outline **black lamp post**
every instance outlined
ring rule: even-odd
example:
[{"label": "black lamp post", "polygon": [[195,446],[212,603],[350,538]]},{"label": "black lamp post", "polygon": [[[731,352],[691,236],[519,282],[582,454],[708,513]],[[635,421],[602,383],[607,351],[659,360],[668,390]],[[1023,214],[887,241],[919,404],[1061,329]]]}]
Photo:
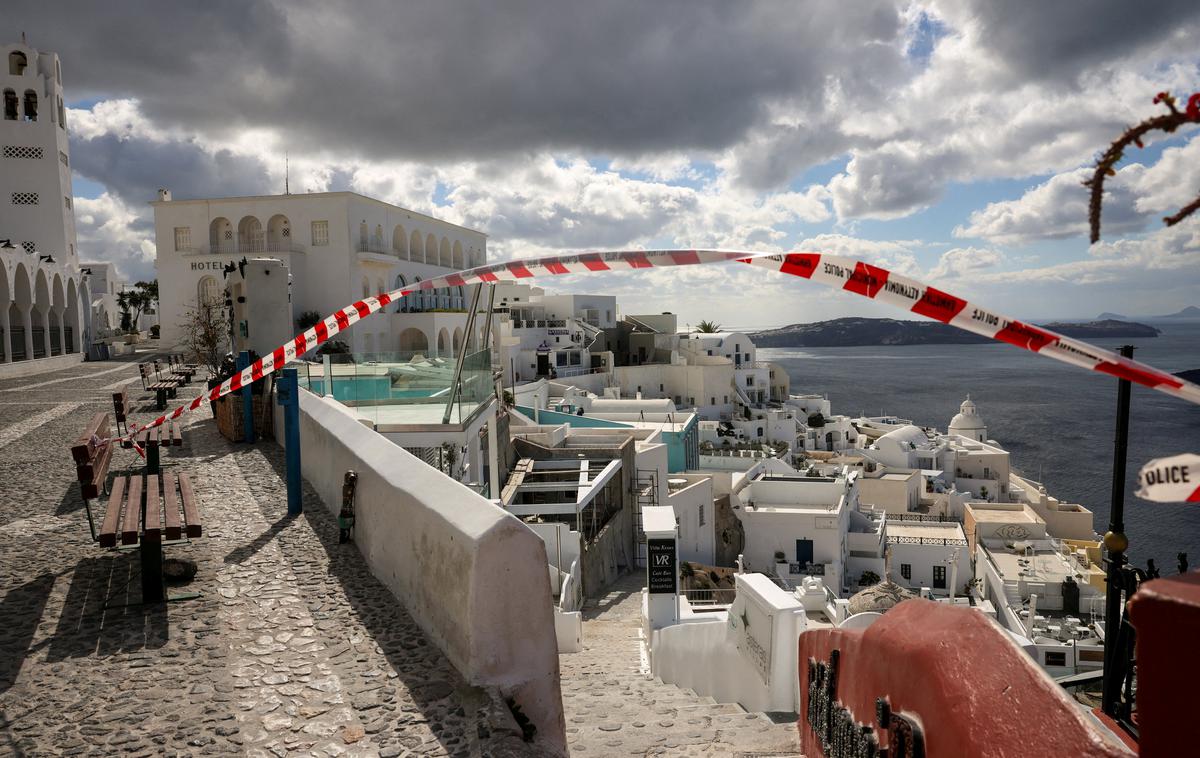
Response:
[{"label": "black lamp post", "polygon": [[[1124,532],[1123,509],[1125,488],[1131,382],[1126,379],[1119,379],[1109,525],[1103,541],[1108,552],[1106,590],[1105,636],[1102,700],[1102,711],[1117,718],[1121,695],[1121,689],[1128,672],[1118,644],[1121,629],[1124,580],[1122,574],[1129,540]],[[1120,356],[1132,358],[1134,347],[1126,344],[1120,348]]]}]

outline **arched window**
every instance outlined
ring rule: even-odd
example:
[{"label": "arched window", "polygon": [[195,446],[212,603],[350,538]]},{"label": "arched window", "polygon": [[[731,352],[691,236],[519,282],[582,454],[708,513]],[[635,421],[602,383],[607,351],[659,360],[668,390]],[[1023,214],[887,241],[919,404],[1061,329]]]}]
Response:
[{"label": "arched window", "polygon": [[198,284],[197,293],[197,302],[201,305],[218,305],[220,302],[220,292],[217,280],[214,276],[209,275],[201,278]]},{"label": "arched window", "polygon": [[370,291],[369,293],[370,286],[369,279],[366,277],[362,277],[362,296],[364,299],[370,296]]},{"label": "arched window", "polygon": [[425,246],[426,262],[432,265],[438,265],[438,242],[436,238],[433,234],[428,234],[426,238]]},{"label": "arched window", "polygon": [[[399,298],[395,312],[398,313],[404,313],[409,311],[411,296]],[[407,281],[403,275],[397,275],[395,282],[395,289],[399,290],[407,288]]]},{"label": "arched window", "polygon": [[19,76],[23,74],[27,66],[27,58],[24,53],[18,51],[14,51],[9,54],[9,74]]},{"label": "arched window", "polygon": [[26,121],[37,121],[38,109],[37,93],[33,90],[27,90],[24,94],[24,115]]},{"label": "arched window", "polygon": [[413,281],[415,292],[410,296],[411,302],[410,312],[420,312],[424,310],[425,298],[423,292],[419,289],[419,284],[422,280],[420,276],[416,276]]},{"label": "arched window", "polygon": [[383,236],[383,229],[382,225],[376,225],[374,232],[373,243],[373,251],[382,252],[384,251]]},{"label": "arched window", "polygon": [[56,71],[56,82],[61,85],[62,81],[61,70],[61,66],[60,61],[56,59],[55,63]]},{"label": "arched window", "polygon": [[11,89],[4,89],[4,120],[17,120],[18,116],[18,97],[15,91]]},{"label": "arched window", "polygon": [[367,223],[363,219],[360,223],[359,231],[360,241],[359,251],[362,252],[368,251],[368,238],[369,232]]},{"label": "arched window", "polygon": [[57,114],[59,127],[65,129],[65,112],[62,97],[58,95],[57,102]]}]

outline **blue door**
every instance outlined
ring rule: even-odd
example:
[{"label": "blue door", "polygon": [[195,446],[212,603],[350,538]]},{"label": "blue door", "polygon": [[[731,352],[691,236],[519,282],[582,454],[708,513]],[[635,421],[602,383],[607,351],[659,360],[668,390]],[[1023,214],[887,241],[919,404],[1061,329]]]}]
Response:
[{"label": "blue door", "polygon": [[802,568],[813,561],[813,540],[796,540],[796,561]]}]

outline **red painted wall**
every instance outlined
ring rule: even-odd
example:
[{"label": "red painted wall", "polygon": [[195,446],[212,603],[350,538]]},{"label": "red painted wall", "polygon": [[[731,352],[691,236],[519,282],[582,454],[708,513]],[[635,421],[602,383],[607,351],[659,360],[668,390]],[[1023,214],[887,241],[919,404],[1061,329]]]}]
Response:
[{"label": "red painted wall", "polygon": [[1136,654],[1138,666],[1137,717],[1140,735],[1139,754],[1145,758],[1200,755],[1200,740],[1196,736],[1195,724],[1200,697],[1200,571],[1151,581],[1142,586],[1129,603],[1130,618],[1136,630]]},{"label": "red painted wall", "polygon": [[[921,724],[928,758],[1000,757],[1025,758],[1036,757],[1129,756],[1129,751],[1095,729],[1075,702],[996,624],[977,611],[916,599],[902,602],[865,630],[824,629],[805,632],[799,638],[800,680],[802,699],[799,727],[803,753],[810,758],[825,755],[807,719],[808,693],[808,663],[811,658],[828,662],[832,648],[840,650],[836,699],[851,711],[859,723],[875,724],[876,697],[888,696],[892,710]],[[882,741],[887,736],[876,730]]]}]

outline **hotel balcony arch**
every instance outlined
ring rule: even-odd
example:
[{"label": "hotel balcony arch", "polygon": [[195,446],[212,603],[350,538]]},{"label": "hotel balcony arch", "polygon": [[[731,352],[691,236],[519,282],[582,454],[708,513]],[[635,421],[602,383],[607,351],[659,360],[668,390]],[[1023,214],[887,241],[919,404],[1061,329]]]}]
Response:
[{"label": "hotel balcony arch", "polygon": [[414,327],[410,327],[401,331],[398,337],[398,350],[403,353],[416,352],[428,353],[429,343],[426,334],[421,330]]},{"label": "hotel balcony arch", "polygon": [[267,230],[267,252],[288,252],[294,250],[291,225],[287,215],[277,214],[269,218]]},{"label": "hotel balcony arch", "polygon": [[257,253],[265,251],[265,240],[262,225],[257,217],[247,215],[240,220],[238,226],[238,252],[247,253]]},{"label": "hotel balcony arch", "polygon": [[211,221],[209,238],[210,252],[214,254],[232,254],[236,252],[233,227],[228,218],[218,216]]},{"label": "hotel balcony arch", "polygon": [[6,88],[3,93],[4,109],[4,119],[12,121],[18,120],[19,116],[19,101],[16,91],[10,88]]},{"label": "hotel balcony arch", "polygon": [[444,236],[440,240],[439,255],[439,265],[443,267],[449,268],[453,266],[451,247],[449,240]]},{"label": "hotel balcony arch", "polygon": [[462,243],[456,240],[453,244],[452,253],[452,265],[457,271],[466,268]]},{"label": "hotel balcony arch", "polygon": [[392,239],[392,244],[393,250],[400,259],[405,260],[409,260],[409,248],[408,239],[403,225],[396,225],[393,232]]},{"label": "hotel balcony arch", "polygon": [[425,251],[426,255],[425,262],[432,265],[438,265],[438,241],[434,234],[431,233],[427,235],[425,242]]},{"label": "hotel balcony arch", "polygon": [[411,235],[410,242],[410,261],[424,263],[425,261],[425,253],[421,235],[418,231],[414,229]]}]

